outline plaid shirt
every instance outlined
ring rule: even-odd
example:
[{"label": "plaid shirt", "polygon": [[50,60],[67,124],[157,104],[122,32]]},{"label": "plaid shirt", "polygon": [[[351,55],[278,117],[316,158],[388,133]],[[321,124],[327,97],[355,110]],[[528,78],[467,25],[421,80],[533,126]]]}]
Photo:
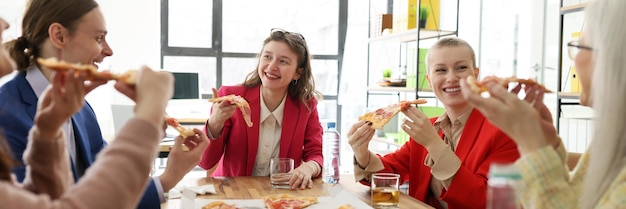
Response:
[{"label": "plaid shirt", "polygon": [[[525,208],[566,208],[568,209],[579,208],[579,201],[584,178],[589,164],[589,151],[584,153],[574,171],[570,172],[564,162],[566,162],[566,152],[562,145],[557,149],[547,146],[520,158],[515,164],[519,167],[522,175],[523,183],[520,194]],[[608,189],[603,195],[595,208],[626,208],[626,168],[623,168],[616,178],[611,184]]]}]

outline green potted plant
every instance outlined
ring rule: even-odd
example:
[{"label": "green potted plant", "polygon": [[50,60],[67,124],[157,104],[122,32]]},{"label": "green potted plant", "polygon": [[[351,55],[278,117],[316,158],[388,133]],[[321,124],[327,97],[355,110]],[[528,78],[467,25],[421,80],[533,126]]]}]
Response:
[{"label": "green potted plant", "polygon": [[419,28],[425,28],[430,11],[430,8],[427,6],[422,5],[421,7],[420,5],[419,16]]},{"label": "green potted plant", "polygon": [[390,79],[392,75],[392,70],[387,68],[388,69],[383,69],[382,74],[383,72],[383,79],[387,81],[390,80]]}]

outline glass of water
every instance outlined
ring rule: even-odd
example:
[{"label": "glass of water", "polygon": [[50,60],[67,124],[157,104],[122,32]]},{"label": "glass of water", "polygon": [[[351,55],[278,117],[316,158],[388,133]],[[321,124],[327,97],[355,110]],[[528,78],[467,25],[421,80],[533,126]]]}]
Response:
[{"label": "glass of water", "polygon": [[271,186],[274,188],[291,189],[289,182],[292,176],[291,172],[294,168],[294,159],[290,158],[273,158],[270,162],[270,178]]}]

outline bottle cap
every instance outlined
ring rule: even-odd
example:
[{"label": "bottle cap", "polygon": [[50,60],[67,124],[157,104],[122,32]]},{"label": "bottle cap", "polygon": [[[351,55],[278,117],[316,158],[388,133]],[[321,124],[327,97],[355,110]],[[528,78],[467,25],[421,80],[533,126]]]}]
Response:
[{"label": "bottle cap", "polygon": [[336,123],[334,122],[327,122],[327,127],[328,129],[332,128],[336,128]]},{"label": "bottle cap", "polygon": [[521,175],[517,167],[513,164],[508,164],[492,163],[490,167],[489,176],[491,178],[506,178],[518,180],[521,179]]}]

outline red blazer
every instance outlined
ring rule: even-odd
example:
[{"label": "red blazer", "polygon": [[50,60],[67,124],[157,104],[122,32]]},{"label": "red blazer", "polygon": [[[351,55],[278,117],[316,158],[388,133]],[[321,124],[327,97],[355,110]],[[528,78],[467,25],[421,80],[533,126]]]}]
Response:
[{"label": "red blazer", "polygon": [[[477,208],[482,209],[486,208],[486,199],[488,172],[492,162],[504,162],[511,163],[520,157],[515,143],[507,135],[491,124],[487,120],[478,110],[474,109],[471,114],[464,128],[455,152],[461,161],[461,165],[447,191],[444,188],[439,198],[448,203],[449,209],[462,208]],[[430,167],[424,165],[425,158],[428,152],[424,147],[411,139],[395,152],[379,157],[385,165],[385,169],[378,172],[391,172],[400,174],[403,182],[409,180],[409,195],[425,202],[432,202],[435,198],[430,190],[430,184],[432,176]],[[436,118],[431,118],[431,123],[435,122]],[[439,134],[443,139],[443,133],[439,130]]]},{"label": "red blazer", "polygon": [[[218,92],[219,96],[234,94],[244,97],[251,106],[251,119],[253,123],[253,127],[247,127],[241,112],[238,108],[234,115],[226,121],[221,135],[211,142],[203,154],[199,166],[205,169],[209,169],[218,164],[212,176],[251,176],[257,154],[260,130],[260,86],[249,88],[241,85],[237,86],[222,86]],[[288,95],[285,102],[281,136],[279,156],[293,158],[295,162],[294,167],[298,167],[301,163],[312,160],[323,166],[322,147],[322,138],[323,132],[317,110],[317,100],[313,99],[309,101],[309,111],[304,104]],[[205,123],[204,131],[207,132]]]}]

